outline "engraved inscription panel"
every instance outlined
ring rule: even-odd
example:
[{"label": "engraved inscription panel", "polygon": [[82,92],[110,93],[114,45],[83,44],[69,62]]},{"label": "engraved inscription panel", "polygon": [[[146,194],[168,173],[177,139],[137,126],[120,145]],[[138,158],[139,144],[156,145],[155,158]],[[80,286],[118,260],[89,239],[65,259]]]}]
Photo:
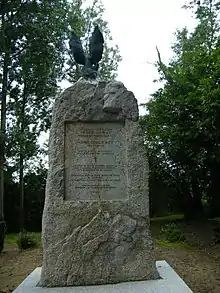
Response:
[{"label": "engraved inscription panel", "polygon": [[126,198],[125,170],[124,169],[125,156],[123,124],[117,122],[93,123],[67,122],[65,125],[65,199],[70,200],[122,200]]}]

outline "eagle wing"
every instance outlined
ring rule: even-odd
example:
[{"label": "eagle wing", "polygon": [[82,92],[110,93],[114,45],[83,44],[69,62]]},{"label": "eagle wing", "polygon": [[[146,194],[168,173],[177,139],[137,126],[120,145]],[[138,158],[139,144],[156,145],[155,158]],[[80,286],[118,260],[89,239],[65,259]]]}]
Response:
[{"label": "eagle wing", "polygon": [[96,64],[101,60],[103,52],[104,43],[104,39],[102,34],[98,26],[95,26],[95,27],[94,31],[90,40],[89,49],[90,60],[92,64]]},{"label": "eagle wing", "polygon": [[86,59],[82,45],[80,38],[72,31],[71,36],[69,43],[69,48],[70,46],[71,51],[73,54],[75,60],[78,64],[85,65]]}]

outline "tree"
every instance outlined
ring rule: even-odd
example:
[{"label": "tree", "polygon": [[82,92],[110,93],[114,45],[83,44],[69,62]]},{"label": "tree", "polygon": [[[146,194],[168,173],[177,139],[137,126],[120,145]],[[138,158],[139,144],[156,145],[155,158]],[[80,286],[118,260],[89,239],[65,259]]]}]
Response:
[{"label": "tree", "polygon": [[[203,208],[201,200],[203,196],[218,197],[219,203],[219,197],[217,193],[210,195],[209,189],[214,183],[214,178],[219,174],[220,160],[218,145],[220,141],[219,120],[220,91],[219,86],[220,51],[219,46],[220,43],[218,19],[219,15],[219,5],[218,1],[213,1],[203,1],[195,10],[195,16],[197,20],[197,25],[192,33],[189,33],[187,29],[177,31],[176,36],[176,41],[173,47],[174,56],[167,67],[162,61],[159,50],[158,51],[158,58],[157,67],[160,74],[160,81],[164,81],[164,86],[154,93],[150,101],[147,106],[149,113],[146,119],[147,138],[151,147],[162,160],[160,164],[164,164],[168,165],[172,174],[175,170],[175,176],[173,182],[177,188],[180,181],[181,183],[183,200],[185,215],[190,218],[198,215],[202,213]],[[220,204],[218,210],[220,212]]]},{"label": "tree", "polygon": [[[42,131],[47,131],[50,125],[51,112],[51,108],[55,95],[59,91],[58,84],[59,81],[67,78],[66,65],[70,57],[67,43],[72,29],[83,31],[87,25],[87,21],[88,11],[91,11],[90,20],[98,16],[92,14],[93,9],[82,7],[83,3],[81,0],[75,0],[70,3],[66,0],[41,1],[28,0],[24,1],[2,1],[0,13],[1,17],[0,38],[0,61],[2,66],[1,87],[1,125],[0,148],[0,173],[1,177],[0,186],[0,221],[4,220],[3,208],[4,190],[4,162],[6,161],[14,171],[18,171],[20,191],[20,227],[23,228],[24,224],[23,216],[24,212],[24,175],[27,170],[30,159],[39,154],[41,150],[38,144],[38,138]],[[102,71],[102,76],[110,76],[117,68],[117,62],[120,58],[111,47],[109,52],[115,52],[116,58],[109,53],[105,60],[108,63]],[[71,73],[77,73],[77,68],[73,68]],[[103,29],[108,24],[103,22]]]},{"label": "tree", "polygon": [[[43,165],[39,165],[39,166],[29,171],[27,171],[24,177],[24,218],[25,228],[29,231],[34,232],[32,231],[41,232],[41,219],[43,211],[44,202],[45,194],[45,190],[47,171]],[[7,224],[7,231],[10,233],[14,233],[19,232],[20,228],[20,224],[18,220],[20,212],[19,191],[19,187],[18,182],[16,182],[12,175],[13,171],[7,165],[7,169],[5,172],[5,217]]]},{"label": "tree", "polygon": [[[11,128],[13,129],[14,139],[16,143],[13,147],[14,151],[18,145],[17,157],[19,156],[19,175],[21,198],[21,211],[20,215],[21,223],[21,228],[23,228],[23,185],[24,161],[25,157],[30,156],[30,152],[27,152],[27,143],[31,141],[32,153],[37,136],[37,126],[41,127],[47,118],[43,119],[46,111],[45,102],[49,97],[54,95],[57,87],[56,80],[61,74],[63,61],[62,52],[62,45],[67,28],[66,24],[67,20],[66,12],[68,7],[67,1],[49,1],[45,2],[27,1],[12,1],[14,2],[3,1],[1,34],[3,39],[1,49],[1,55],[4,65],[7,60],[7,65],[3,68],[3,76],[5,76],[6,82],[2,81],[2,140],[1,147],[2,167],[5,154],[5,145],[7,141],[5,138],[6,114],[12,117],[14,124]],[[35,132],[29,130],[31,123]],[[3,198],[3,183],[2,188],[1,198]],[[5,103],[8,97],[7,109]],[[30,132],[31,139],[27,139]],[[3,180],[3,166],[1,177]],[[39,120],[41,125],[39,126]]]}]

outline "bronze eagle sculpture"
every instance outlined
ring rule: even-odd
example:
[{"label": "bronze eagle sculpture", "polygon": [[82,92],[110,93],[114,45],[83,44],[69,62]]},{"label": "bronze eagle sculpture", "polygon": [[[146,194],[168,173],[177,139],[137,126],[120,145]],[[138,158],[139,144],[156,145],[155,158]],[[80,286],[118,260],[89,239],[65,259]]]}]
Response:
[{"label": "bronze eagle sculpture", "polygon": [[99,66],[99,63],[102,58],[103,51],[104,45],[104,39],[102,34],[98,26],[96,25],[94,30],[90,39],[89,48],[89,52],[88,56],[85,55],[80,38],[80,37],[76,35],[74,31],[72,31],[71,36],[69,43],[69,46],[74,58],[75,62],[83,66],[81,74],[86,79],[96,79]]}]

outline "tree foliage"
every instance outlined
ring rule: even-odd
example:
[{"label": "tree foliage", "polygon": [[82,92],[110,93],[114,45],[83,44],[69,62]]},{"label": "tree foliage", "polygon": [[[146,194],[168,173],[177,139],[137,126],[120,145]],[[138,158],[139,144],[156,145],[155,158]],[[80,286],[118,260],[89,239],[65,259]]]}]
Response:
[{"label": "tree foliage", "polygon": [[192,211],[191,214],[196,215],[196,211],[202,211],[201,201],[202,197],[208,198],[209,202],[215,201],[215,207],[218,202],[218,212],[220,212],[220,200],[217,189],[216,183],[216,179],[220,173],[220,153],[219,149],[220,139],[220,89],[219,85],[220,69],[220,52],[219,1],[210,1],[212,0],[199,3],[193,5],[197,24],[192,34],[185,28],[176,32],[176,41],[172,48],[174,56],[167,66],[162,61],[159,50],[158,51],[158,61],[156,65],[160,76],[160,80],[165,84],[153,94],[151,99],[147,104],[148,115],[141,121],[147,130],[147,138],[149,145],[150,153],[159,159],[162,172],[166,169],[167,178],[170,184],[175,186],[178,194],[181,194],[186,213]]},{"label": "tree foliage", "polygon": [[101,1],[94,0],[90,6],[80,0],[69,2],[65,0],[61,1],[29,1],[3,1],[2,8],[2,12],[4,15],[4,25],[1,31],[2,36],[5,36],[5,44],[1,46],[2,48],[1,60],[3,61],[6,54],[10,54],[7,69],[7,131],[8,135],[7,140],[6,156],[11,159],[18,160],[21,153],[28,159],[37,154],[39,150],[37,143],[38,137],[42,131],[47,131],[50,125],[51,110],[52,102],[58,89],[58,82],[62,80],[68,79],[71,74],[77,78],[79,75],[79,70],[73,61],[67,44],[70,35],[70,31],[74,29],[77,33],[85,35],[84,43],[87,47],[89,37],[94,23],[98,23],[105,36],[105,49],[102,63],[100,67],[100,77],[106,80],[115,77],[118,63],[120,59],[117,46],[111,46],[110,42],[111,38],[107,23],[102,19],[104,10]]},{"label": "tree foliage", "polygon": [[24,175],[29,171],[30,161],[38,157],[40,162],[40,156],[43,151],[39,144],[39,136],[48,129],[50,125],[52,104],[56,94],[59,90],[58,83],[63,80],[69,80],[71,76],[78,77],[79,70],[74,64],[68,48],[68,42],[71,30],[85,34],[87,39],[94,22],[98,23],[103,31],[106,38],[106,44],[103,62],[101,66],[101,77],[106,80],[115,76],[120,58],[117,46],[113,46],[108,42],[111,38],[107,23],[102,18],[104,9],[100,1],[94,0],[92,7],[80,0],[69,1],[65,0],[52,0],[46,1],[24,0],[7,1],[3,0],[0,5],[0,62],[1,66],[0,75],[1,97],[1,125],[0,148],[1,193],[0,200],[0,220],[4,219],[3,206],[4,169],[8,168],[19,178],[20,200],[20,210],[21,228],[23,228],[24,200]]}]

